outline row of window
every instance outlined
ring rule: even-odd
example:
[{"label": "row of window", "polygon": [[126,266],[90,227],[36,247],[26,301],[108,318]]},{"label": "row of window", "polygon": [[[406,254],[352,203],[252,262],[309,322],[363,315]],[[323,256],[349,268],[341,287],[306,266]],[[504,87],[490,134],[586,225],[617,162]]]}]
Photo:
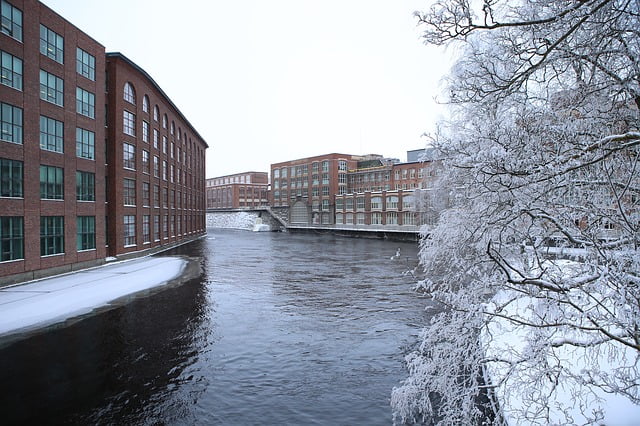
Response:
[{"label": "row of window", "polygon": [[[336,224],[351,224],[366,225],[366,215],[363,213],[345,213],[347,214],[340,213],[336,213]],[[416,214],[412,212],[404,212],[402,216],[402,221],[401,225],[417,225]],[[397,212],[388,212],[385,216],[385,225],[397,225],[399,224],[398,220],[399,216]],[[383,217],[382,213],[378,212],[376,213],[371,213],[369,221],[371,225],[383,225]]]},{"label": "row of window", "polygon": [[[354,198],[336,198],[336,210],[353,210],[354,204]],[[386,196],[385,205],[384,204],[385,210],[398,209],[399,203],[399,197],[395,195]],[[383,198],[380,196],[374,196],[370,198],[370,210],[383,210]],[[414,205],[414,197],[407,195],[402,198],[402,210],[411,209]],[[357,197],[355,202],[357,210],[365,210],[365,197]]]},{"label": "row of window", "polygon": [[[0,158],[0,196],[5,197],[24,198],[24,167],[22,161]],[[64,169],[59,167],[43,165],[40,166],[40,199],[57,200],[64,199]],[[95,201],[95,174],[90,172],[76,171],[76,198],[80,201]]]},{"label": "row of window", "polygon": [[[2,216],[0,220],[0,261],[6,261],[24,259],[24,218],[19,216]],[[40,256],[46,256],[64,253],[64,216],[40,216]],[[91,250],[96,248],[95,229],[95,216],[77,216],[76,221],[77,238],[76,247],[77,251]]]},{"label": "row of window", "polygon": [[[22,11],[5,0],[1,0],[0,6],[1,12],[1,23],[0,32],[5,34],[19,41],[23,42],[23,15]],[[40,24],[40,53],[62,64],[64,63],[64,37],[44,25]],[[89,53],[78,47],[76,50],[76,69],[78,73],[91,80],[95,80],[95,57]]]},{"label": "row of window", "polygon": [[[21,260],[25,258],[24,229],[24,218],[20,216],[0,216],[0,262],[16,260]],[[65,216],[40,216],[40,256],[46,256],[63,254],[65,249]],[[95,216],[76,216],[76,251],[92,250],[96,249],[96,223]],[[190,216],[174,215],[164,215],[162,222],[162,228],[164,239],[177,235],[182,235],[183,227],[186,234]],[[152,229],[155,242],[160,240],[160,215],[153,215],[153,228],[151,228],[152,215],[142,215],[142,237],[143,243],[150,243]],[[124,246],[130,246],[136,245],[136,215],[125,215],[123,219],[124,225]]]},{"label": "row of window", "polygon": [[[299,176],[297,177],[308,175],[308,164],[302,164],[304,165],[297,166],[285,167],[278,169],[277,168],[272,170],[272,175],[274,179],[281,178],[286,178],[289,176],[294,177]],[[330,160],[326,160],[321,162],[314,162],[311,164],[312,168],[312,173],[319,173],[321,164],[322,173],[330,171]],[[347,161],[339,160],[338,163],[338,171],[347,171]]]},{"label": "row of window", "polygon": [[[158,185],[153,185],[153,206],[159,209],[162,193],[162,207],[166,208],[179,209],[186,208],[192,204],[194,200],[193,194],[187,192],[177,191],[173,189],[162,188]],[[125,206],[136,206],[136,182],[134,179],[124,178],[123,183],[123,200]],[[151,207],[151,184],[148,182],[142,182],[142,207]]]}]

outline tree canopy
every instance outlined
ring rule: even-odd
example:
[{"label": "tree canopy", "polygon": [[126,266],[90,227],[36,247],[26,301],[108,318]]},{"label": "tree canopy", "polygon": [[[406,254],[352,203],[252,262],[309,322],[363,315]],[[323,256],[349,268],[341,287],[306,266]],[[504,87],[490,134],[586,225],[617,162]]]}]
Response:
[{"label": "tree canopy", "polygon": [[424,226],[420,258],[429,278],[419,286],[445,307],[423,331],[421,346],[408,356],[409,377],[391,395],[397,421],[423,416],[444,425],[486,420],[487,409],[497,409],[496,423],[509,419],[541,424],[598,422],[604,414],[603,395],[616,394],[640,405],[640,212],[640,124],[640,0],[573,0],[565,1],[521,0],[437,0],[427,12],[415,12],[427,43],[457,47],[460,55],[448,79],[448,100],[452,119],[442,124],[434,140],[446,170],[435,189],[448,194],[449,206],[441,211],[437,226]]}]

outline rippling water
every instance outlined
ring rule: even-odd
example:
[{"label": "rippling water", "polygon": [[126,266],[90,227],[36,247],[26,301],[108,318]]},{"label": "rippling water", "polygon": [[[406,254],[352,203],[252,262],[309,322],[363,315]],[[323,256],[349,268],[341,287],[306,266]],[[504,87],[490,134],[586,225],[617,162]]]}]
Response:
[{"label": "rippling water", "polygon": [[[200,257],[204,274],[198,279],[137,299],[125,305],[66,326],[53,328],[0,349],[0,401],[3,423],[140,424],[275,424],[362,425],[390,424],[392,420],[389,404],[390,390],[404,378],[403,355],[417,340],[416,332],[426,320],[425,301],[412,292],[413,279],[403,273],[416,266],[417,244],[316,235],[306,235],[220,230],[209,230],[208,237],[169,252]],[[401,251],[400,259],[391,259],[399,247]]]}]

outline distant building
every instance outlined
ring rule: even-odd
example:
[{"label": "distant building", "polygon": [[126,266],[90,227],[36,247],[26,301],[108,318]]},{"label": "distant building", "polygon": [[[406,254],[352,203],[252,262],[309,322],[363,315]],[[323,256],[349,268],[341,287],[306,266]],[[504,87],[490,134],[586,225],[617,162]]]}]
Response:
[{"label": "distant building", "polygon": [[271,205],[275,208],[289,207],[289,225],[294,226],[334,225],[338,227],[343,225],[384,226],[416,226],[429,219],[418,208],[414,191],[420,189],[428,190],[429,179],[425,180],[425,169],[428,177],[437,176],[438,162],[423,163],[419,162],[400,163],[397,159],[391,159],[375,154],[366,155],[338,154],[334,153],[277,163],[271,165]]},{"label": "distant building", "polygon": [[206,180],[206,207],[208,210],[223,209],[234,209],[264,207],[269,205],[268,192],[269,188],[268,173],[264,172],[245,172],[236,174],[211,178]]},{"label": "distant building", "polygon": [[[15,282],[103,263],[106,257],[155,248],[205,233],[204,162],[206,144],[170,100],[145,72],[121,54],[106,54],[103,46],[37,0],[0,0],[2,23],[0,27],[0,52],[2,65],[0,89],[0,284]],[[157,131],[160,145],[150,144]],[[156,157],[159,173],[153,167]]]}]

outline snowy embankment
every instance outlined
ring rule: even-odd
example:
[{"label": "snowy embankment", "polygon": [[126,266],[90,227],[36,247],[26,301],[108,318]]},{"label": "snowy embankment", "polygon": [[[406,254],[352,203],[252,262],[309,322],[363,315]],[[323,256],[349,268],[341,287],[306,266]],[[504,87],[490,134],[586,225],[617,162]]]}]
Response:
[{"label": "snowy embankment", "polygon": [[252,230],[258,219],[258,212],[217,212],[207,214],[207,227],[216,228],[240,229],[247,230]]},{"label": "snowy embankment", "polygon": [[89,313],[96,309],[110,304],[120,298],[163,285],[181,275],[187,264],[187,260],[177,257],[147,257],[90,269],[0,289],[0,336],[26,331],[61,322],[74,317]]},{"label": "snowy embankment", "polygon": [[[637,353],[632,349],[612,340],[599,341],[589,334],[565,327],[523,327],[523,323],[538,324],[543,317],[546,322],[561,324],[563,320],[560,308],[547,305],[540,299],[525,297],[515,292],[501,291],[486,308],[496,315],[491,320],[483,337],[487,359],[494,360],[486,364],[489,381],[497,386],[494,392],[507,425],[520,425],[526,418],[531,424],[536,424],[541,415],[548,418],[551,424],[588,424],[596,417],[598,425],[640,425],[640,407],[622,394],[623,388],[614,389],[610,384],[622,376],[637,377],[640,372]],[[555,262],[563,268],[571,269],[573,261]],[[540,372],[539,367],[544,367],[545,374],[533,377]],[[530,387],[518,386],[522,383],[536,383]],[[536,369],[531,368],[535,362]]]}]

